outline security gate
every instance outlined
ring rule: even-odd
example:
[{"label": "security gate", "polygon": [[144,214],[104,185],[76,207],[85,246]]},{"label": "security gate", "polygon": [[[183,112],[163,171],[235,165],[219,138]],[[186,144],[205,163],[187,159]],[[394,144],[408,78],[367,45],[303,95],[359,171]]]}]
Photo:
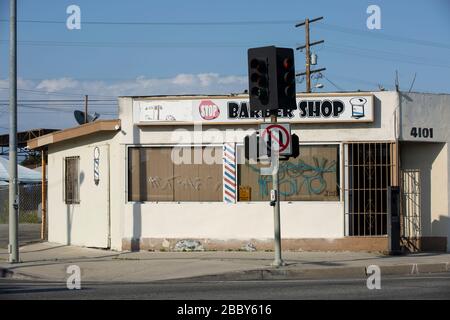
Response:
[{"label": "security gate", "polygon": [[344,166],[345,183],[344,184],[345,208],[345,232],[346,236],[378,236],[387,235],[387,190],[388,186],[397,185],[397,153],[395,143],[389,142],[365,142],[363,143],[348,143],[344,144],[344,153],[345,157]]},{"label": "security gate", "polygon": [[411,251],[419,251],[418,241],[421,235],[421,199],[420,176],[420,170],[416,169],[402,169],[401,174],[401,190],[402,194],[401,201],[401,210],[403,218],[402,221],[402,237],[405,242],[405,244]]}]

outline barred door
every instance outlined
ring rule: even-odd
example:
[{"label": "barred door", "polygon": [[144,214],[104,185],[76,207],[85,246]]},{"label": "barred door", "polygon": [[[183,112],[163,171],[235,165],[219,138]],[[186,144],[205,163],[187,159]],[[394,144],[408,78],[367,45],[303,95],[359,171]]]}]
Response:
[{"label": "barred door", "polygon": [[402,193],[401,202],[401,207],[403,219],[402,220],[402,238],[406,241],[406,245],[411,251],[418,251],[418,240],[421,235],[421,199],[420,176],[420,170],[416,169],[403,169],[401,172],[401,189]]},{"label": "barred door", "polygon": [[387,188],[392,185],[396,185],[396,154],[395,143],[387,142],[365,142],[363,143],[350,143],[344,144],[344,152],[345,156],[344,167],[345,182],[344,186],[345,206],[345,232],[346,236],[382,236],[387,234]]}]

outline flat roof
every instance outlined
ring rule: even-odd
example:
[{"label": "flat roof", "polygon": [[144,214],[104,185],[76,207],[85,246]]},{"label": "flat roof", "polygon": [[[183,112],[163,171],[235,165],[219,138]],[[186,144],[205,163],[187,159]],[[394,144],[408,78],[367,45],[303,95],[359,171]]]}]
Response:
[{"label": "flat roof", "polygon": [[54,143],[61,142],[80,137],[100,132],[117,131],[120,129],[120,125],[121,123],[119,119],[114,119],[112,120],[101,120],[85,124],[55,132],[50,133],[27,141],[27,145],[29,149],[35,149],[44,147]]},{"label": "flat roof", "polygon": [[[36,129],[32,129],[24,131],[21,131],[17,133],[17,143],[18,147],[25,147],[27,144],[28,140],[32,139],[54,132],[61,130],[59,129],[38,128]],[[3,147],[9,147],[9,132],[8,134],[4,134],[0,135],[0,146]]]}]

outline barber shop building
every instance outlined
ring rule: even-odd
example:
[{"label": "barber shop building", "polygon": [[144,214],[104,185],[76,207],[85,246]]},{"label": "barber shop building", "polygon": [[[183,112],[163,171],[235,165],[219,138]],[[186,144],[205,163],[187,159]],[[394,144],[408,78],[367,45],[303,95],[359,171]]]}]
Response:
[{"label": "barber shop building", "polygon": [[[118,119],[97,121],[45,135],[28,141],[29,148],[43,150],[47,156],[48,240],[56,243],[121,250],[174,250],[181,240],[193,240],[205,250],[238,250],[250,244],[258,250],[273,249],[273,209],[269,204],[272,178],[260,174],[261,164],[245,161],[243,138],[258,129],[261,123],[271,121],[267,113],[250,110],[247,95],[207,96],[146,96],[118,98]],[[347,92],[297,95],[297,109],[279,111],[278,122],[291,124],[291,132],[299,136],[299,157],[280,161],[281,233],[283,250],[366,251],[388,251],[388,187],[400,187],[400,218],[401,244],[404,251],[450,251],[450,170],[450,95],[381,91],[377,92]]]}]

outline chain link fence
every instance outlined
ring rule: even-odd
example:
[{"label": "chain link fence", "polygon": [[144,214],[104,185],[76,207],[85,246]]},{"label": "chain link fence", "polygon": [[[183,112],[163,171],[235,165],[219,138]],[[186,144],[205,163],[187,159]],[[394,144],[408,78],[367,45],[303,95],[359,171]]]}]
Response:
[{"label": "chain link fence", "polygon": [[[42,203],[41,199],[42,195],[41,190],[41,183],[36,183],[34,184],[20,184],[18,189],[19,199],[19,223],[41,223],[42,212],[41,209]],[[9,185],[0,186],[0,224],[4,223],[8,223],[9,219]]]}]

